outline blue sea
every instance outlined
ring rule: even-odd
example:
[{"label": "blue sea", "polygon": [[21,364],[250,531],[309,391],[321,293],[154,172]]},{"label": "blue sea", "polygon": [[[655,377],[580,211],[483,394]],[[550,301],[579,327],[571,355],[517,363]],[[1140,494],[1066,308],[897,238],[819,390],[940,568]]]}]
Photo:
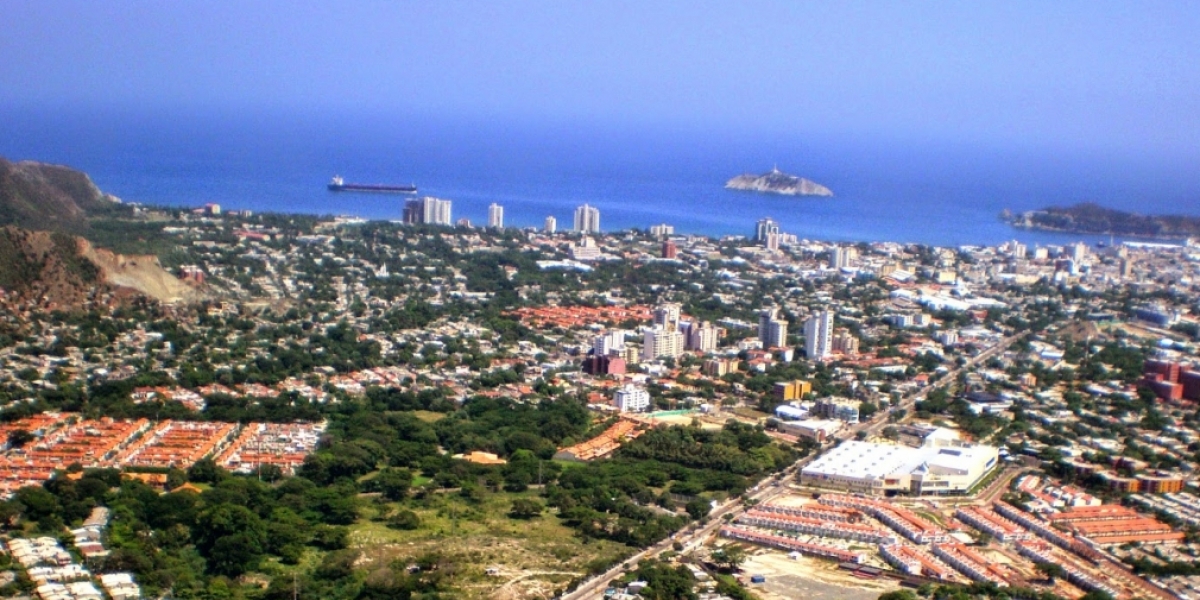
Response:
[{"label": "blue sea", "polygon": [[[1195,213],[1200,211],[1200,171],[1181,161],[963,143],[912,143],[896,140],[683,126],[403,117],[375,114],[197,111],[156,112],[0,109],[0,156],[65,164],[86,171],[103,190],[130,202],[195,207],[212,201],[227,209],[354,215],[376,219],[400,219],[404,196],[331,193],[324,186],[335,173],[358,183],[416,183],[421,193],[453,200],[453,217],[483,223],[490,203],[503,204],[507,226],[540,226],[548,214],[557,217],[560,229],[570,228],[574,207],[587,202],[601,209],[601,228],[608,231],[670,223],[678,233],[750,235],[758,218],[774,217],[786,232],[817,240],[915,242],[947,246],[996,244],[1012,239],[1039,245],[1102,240],[1096,237],[1015,230],[997,218],[1003,209],[1019,211],[1086,201],[1144,213]],[[767,171],[774,166],[831,187],[835,198],[796,198],[725,190],[722,183],[736,174]]]}]

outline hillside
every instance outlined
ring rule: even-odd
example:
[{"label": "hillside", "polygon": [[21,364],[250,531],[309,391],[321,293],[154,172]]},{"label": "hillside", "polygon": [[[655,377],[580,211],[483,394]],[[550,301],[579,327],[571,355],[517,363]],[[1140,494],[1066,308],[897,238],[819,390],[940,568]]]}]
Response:
[{"label": "hillside", "polygon": [[1169,239],[1200,236],[1200,217],[1175,215],[1145,215],[1109,209],[1093,203],[1082,203],[1067,207],[1052,207],[1037,211],[1031,211],[1008,217],[1011,225],[1024,228],[1085,234],[1119,235]]},{"label": "hillside", "polygon": [[12,162],[0,157],[0,225],[13,225],[34,229],[79,232],[87,228],[86,216],[114,205],[118,200],[101,192],[85,173],[64,166],[52,165],[30,161]]},{"label": "hillside", "polygon": [[8,295],[28,301],[51,304],[63,308],[78,308],[89,302],[105,302],[143,295],[165,302],[196,299],[202,294],[164,269],[155,256],[127,256],[95,248],[87,240],[60,232],[32,231],[12,226],[0,227],[0,289]]}]

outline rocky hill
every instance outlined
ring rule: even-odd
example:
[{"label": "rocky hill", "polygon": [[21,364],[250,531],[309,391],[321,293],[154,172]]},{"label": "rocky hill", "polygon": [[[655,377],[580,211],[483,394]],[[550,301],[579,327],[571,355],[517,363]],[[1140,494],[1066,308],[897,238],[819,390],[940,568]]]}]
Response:
[{"label": "rocky hill", "polygon": [[1200,236],[1200,217],[1183,215],[1145,215],[1114,210],[1092,203],[1083,203],[1065,207],[1052,207],[1037,211],[1030,211],[1015,215],[1007,214],[1001,216],[1015,226],[1023,228],[1084,234],[1116,235],[1170,239]]},{"label": "rocky hill", "polygon": [[33,231],[12,226],[0,227],[0,288],[8,298],[65,308],[78,308],[90,302],[103,302],[143,295],[165,302],[199,299],[202,294],[164,269],[155,256],[127,256],[96,248],[82,238],[59,232]]},{"label": "rocky hill", "polygon": [[85,173],[63,166],[28,161],[12,162],[0,157],[0,225],[13,225],[34,229],[77,232],[86,230],[88,214],[113,206],[118,200],[101,192]]},{"label": "rocky hill", "polygon": [[747,174],[740,175],[727,181],[725,187],[730,189],[798,196],[811,196],[832,197],[833,193],[829,188],[806,179],[784,173],[776,168],[771,171],[761,175]]}]

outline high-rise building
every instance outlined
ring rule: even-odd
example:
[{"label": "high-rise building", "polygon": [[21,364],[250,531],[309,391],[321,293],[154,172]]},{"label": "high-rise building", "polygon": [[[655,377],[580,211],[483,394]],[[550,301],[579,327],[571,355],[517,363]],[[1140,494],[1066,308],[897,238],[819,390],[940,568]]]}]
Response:
[{"label": "high-rise building", "polygon": [[832,337],[832,352],[848,356],[852,356],[858,354],[859,346],[859,340],[846,329],[839,329]]},{"label": "high-rise building", "polygon": [[788,325],[787,321],[779,317],[777,308],[764,309],[760,312],[759,329],[759,338],[764,349],[775,348],[783,348],[787,346],[787,331]]},{"label": "high-rise building", "polygon": [[831,269],[840,269],[852,266],[852,261],[857,258],[857,248],[836,246],[830,250],[830,258],[829,265]]},{"label": "high-rise building", "polygon": [[584,204],[576,209],[574,216],[574,231],[582,233],[600,233],[600,214],[598,209],[587,204]]},{"label": "high-rise building", "polygon": [[1015,258],[1022,259],[1026,258],[1027,254],[1027,246],[1014,239],[1008,246],[1010,254]]},{"label": "high-rise building", "polygon": [[595,355],[600,356],[615,354],[619,354],[624,349],[626,334],[625,330],[611,330],[593,339],[593,350]]},{"label": "high-rise building", "polygon": [[646,330],[644,336],[643,355],[648,361],[661,357],[677,357],[683,354],[685,347],[683,334],[676,329],[669,329],[660,325],[656,325],[652,328]]},{"label": "high-rise building", "polygon": [[544,232],[547,233],[552,234],[556,233],[557,226],[557,222],[555,216],[547,216],[544,222]]},{"label": "high-rise building", "polygon": [[650,227],[649,231],[652,236],[661,237],[672,235],[674,234],[674,225],[664,224],[655,225]]},{"label": "high-rise building", "polygon": [[670,329],[678,329],[682,313],[682,308],[680,304],[676,303],[665,303],[657,306],[653,312],[653,321],[656,326],[661,326]]},{"label": "high-rise building", "polygon": [[626,384],[625,386],[617,390],[614,395],[614,403],[621,412],[645,412],[649,410],[651,403],[650,395],[648,391],[632,384]]},{"label": "high-rise building", "polygon": [[704,352],[711,352],[716,350],[719,342],[721,329],[706,321],[704,322],[697,322],[693,321],[688,328],[686,339],[686,349]]},{"label": "high-rise building", "polygon": [[809,360],[820,360],[830,355],[832,351],[833,314],[828,310],[815,313],[806,321],[805,328],[806,343],[805,347]]},{"label": "high-rise building", "polygon": [[1081,265],[1088,254],[1088,247],[1086,243],[1082,242],[1075,243],[1069,247],[1069,258],[1077,265]]},{"label": "high-rise building", "polygon": [[408,200],[405,205],[403,219],[405,223],[413,224],[452,225],[451,212],[451,201],[428,197],[423,197],[418,199]]},{"label": "high-rise building", "polygon": [[496,203],[492,203],[489,207],[488,212],[488,228],[503,228],[504,210],[502,206]]},{"label": "high-rise building", "polygon": [[768,233],[764,242],[764,246],[769,250],[779,250],[781,238],[781,234],[777,233]]},{"label": "high-rise building", "polygon": [[778,223],[770,217],[767,217],[758,221],[756,228],[755,241],[765,242],[770,234],[779,234],[780,230]]},{"label": "high-rise building", "polygon": [[667,259],[676,259],[678,254],[678,247],[670,240],[665,240],[662,245],[662,258]]}]

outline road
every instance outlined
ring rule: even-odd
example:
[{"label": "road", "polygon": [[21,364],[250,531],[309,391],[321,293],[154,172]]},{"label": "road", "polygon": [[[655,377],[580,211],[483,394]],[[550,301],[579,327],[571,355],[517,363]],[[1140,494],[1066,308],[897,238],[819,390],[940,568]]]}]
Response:
[{"label": "road", "polygon": [[608,583],[636,565],[640,561],[646,558],[655,556],[673,548],[674,542],[679,542],[683,545],[685,553],[693,550],[700,545],[722,525],[726,524],[724,517],[729,514],[735,517],[746,509],[746,505],[765,502],[789,491],[787,486],[775,484],[789,479],[812,460],[816,458],[815,454],[798,461],[774,476],[766,479],[746,493],[745,497],[732,498],[713,510],[707,518],[707,523],[698,529],[686,528],[667,539],[630,557],[629,559],[590,579],[573,591],[561,596],[561,600],[589,600],[601,597]]},{"label": "road", "polygon": [[[685,553],[697,548],[722,525],[726,524],[725,516],[730,515],[735,518],[747,509],[747,505],[766,502],[791,490],[780,482],[790,481],[807,464],[818,457],[820,453],[814,453],[787,467],[773,477],[767,478],[750,490],[744,498],[732,498],[713,510],[710,514],[706,524],[697,529],[686,528],[667,539],[632,556],[627,560],[588,580],[573,591],[561,596],[561,600],[590,600],[601,597],[608,583],[636,565],[641,560],[652,557],[672,548],[675,542],[681,542]],[[909,410],[932,391],[951,385],[956,381],[959,373],[972,368],[1004,351],[1010,345],[1029,334],[1023,333],[1006,338],[994,346],[973,357],[962,366],[949,372],[936,382],[901,399],[900,404],[894,407]],[[865,431],[870,436],[888,424],[888,419],[882,418],[858,424],[842,432],[839,439],[854,439],[860,431]]]}]

